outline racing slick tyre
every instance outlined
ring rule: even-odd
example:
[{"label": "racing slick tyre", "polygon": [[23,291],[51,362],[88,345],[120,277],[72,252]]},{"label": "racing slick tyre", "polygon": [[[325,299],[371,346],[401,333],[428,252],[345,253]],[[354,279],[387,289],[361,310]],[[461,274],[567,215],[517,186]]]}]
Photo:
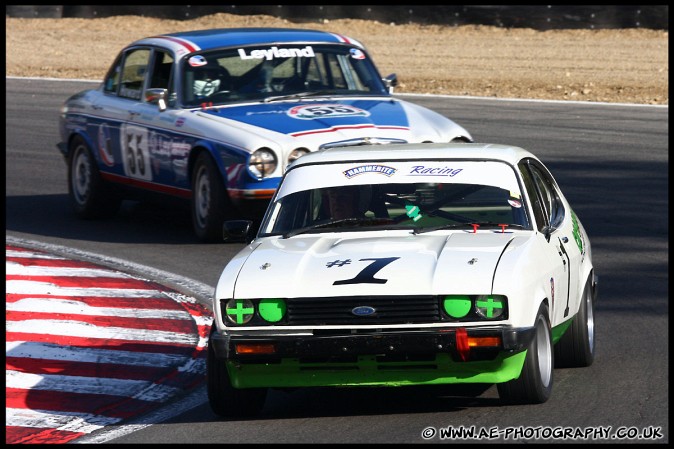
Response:
[{"label": "racing slick tyre", "polygon": [[551,395],[553,384],[554,353],[551,334],[551,328],[548,316],[548,307],[543,303],[538,312],[535,322],[535,335],[527,350],[525,361],[519,378],[503,383],[496,384],[501,401],[511,404],[534,404],[546,402]]},{"label": "racing slick tyre", "polygon": [[231,383],[224,360],[217,359],[213,347],[209,343],[207,355],[207,390],[209,403],[213,412],[220,416],[228,418],[247,417],[251,417],[257,415],[262,409],[265,404],[268,388],[257,388],[237,389],[231,386]]},{"label": "racing slick tyre", "polygon": [[582,367],[590,366],[594,360],[595,351],[594,330],[594,306],[591,283],[589,279],[585,286],[579,309],[570,326],[555,346],[555,367],[561,368]]},{"label": "racing slick tyre", "polygon": [[233,207],[228,196],[222,179],[215,163],[207,152],[203,152],[197,157],[192,174],[192,197],[191,201],[192,219],[194,231],[199,240],[206,243],[223,241],[223,224]]},{"label": "racing slick tyre", "polygon": [[121,198],[111,194],[102,178],[90,149],[82,137],[76,135],[70,144],[68,163],[68,186],[69,194],[75,213],[79,218],[88,219],[111,217],[117,213],[121,204]]}]

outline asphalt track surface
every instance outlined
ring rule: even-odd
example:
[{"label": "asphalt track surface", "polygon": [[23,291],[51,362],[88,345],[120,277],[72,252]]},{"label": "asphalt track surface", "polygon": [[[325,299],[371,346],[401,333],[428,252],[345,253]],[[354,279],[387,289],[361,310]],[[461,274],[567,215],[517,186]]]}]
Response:
[{"label": "asphalt track surface", "polygon": [[[498,431],[494,441],[570,441],[552,435],[552,431],[587,436],[586,442],[668,442],[669,429],[668,340],[668,107],[418,96],[404,96],[452,118],[472,132],[476,141],[518,145],[535,152],[549,167],[589,234],[600,284],[596,315],[597,360],[590,368],[556,370],[553,397],[539,406],[501,406],[494,386],[469,394],[449,388],[372,389],[310,389],[272,392],[261,415],[253,420],[221,421],[210,411],[202,388],[171,403],[166,409],[90,434],[88,442],[139,443],[395,443],[445,442],[438,434],[444,428]],[[117,217],[103,222],[77,221],[67,200],[66,167],[55,146],[58,141],[57,118],[60,105],[66,97],[92,84],[46,80],[6,79],[6,234],[13,239],[49,246],[158,282],[195,298],[206,307],[223,265],[242,247],[237,244],[202,245],[193,238],[187,210],[176,204],[127,203]],[[430,426],[436,429],[436,435],[425,441],[421,433]]]}]

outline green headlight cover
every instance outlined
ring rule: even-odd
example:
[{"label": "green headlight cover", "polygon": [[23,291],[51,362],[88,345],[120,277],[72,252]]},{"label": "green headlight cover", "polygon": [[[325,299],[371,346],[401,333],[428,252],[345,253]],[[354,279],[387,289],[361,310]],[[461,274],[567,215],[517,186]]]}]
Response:
[{"label": "green headlight cover", "polygon": [[254,315],[254,306],[251,300],[247,299],[232,299],[227,302],[226,309],[226,316],[232,323],[239,324],[244,324],[250,321]]},{"label": "green headlight cover", "polygon": [[280,299],[262,299],[259,304],[258,310],[261,317],[265,320],[269,322],[277,322],[281,320],[285,314],[286,310],[286,305],[284,300]]},{"label": "green headlight cover", "polygon": [[498,295],[492,296],[481,296],[477,298],[476,303],[476,310],[478,314],[485,318],[490,319],[497,318],[503,314],[504,310],[504,304],[503,297]]},{"label": "green headlight cover", "polygon": [[447,296],[443,301],[443,307],[446,313],[450,316],[454,318],[461,318],[466,316],[470,312],[472,304],[471,299],[467,296]]}]

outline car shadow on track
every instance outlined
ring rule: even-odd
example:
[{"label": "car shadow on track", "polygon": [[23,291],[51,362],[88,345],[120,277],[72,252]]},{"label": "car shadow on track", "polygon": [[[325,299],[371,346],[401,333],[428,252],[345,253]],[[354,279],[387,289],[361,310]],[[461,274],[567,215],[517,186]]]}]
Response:
[{"label": "car shadow on track", "polygon": [[31,234],[48,237],[97,242],[175,244],[193,244],[198,242],[192,228],[189,204],[185,200],[141,201],[124,201],[118,213],[112,218],[93,220],[80,220],[75,214],[66,193],[53,195],[6,196],[6,231]]},{"label": "car shadow on track", "polygon": [[367,415],[450,412],[475,407],[491,407],[498,406],[500,402],[497,393],[490,394],[486,393],[493,385],[466,384],[464,385],[389,387],[384,388],[378,387],[309,388],[287,392],[280,390],[272,390],[262,412],[257,418],[266,419]]}]

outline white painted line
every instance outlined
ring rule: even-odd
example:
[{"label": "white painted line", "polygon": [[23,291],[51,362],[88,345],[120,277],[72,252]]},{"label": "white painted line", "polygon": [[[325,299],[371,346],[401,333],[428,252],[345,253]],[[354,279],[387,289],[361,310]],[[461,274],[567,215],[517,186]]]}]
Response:
[{"label": "white painted line", "polygon": [[206,390],[207,386],[203,386],[198,389],[175,404],[171,404],[156,411],[148,414],[139,419],[132,420],[123,425],[102,429],[94,434],[81,437],[73,441],[74,444],[98,444],[107,442],[119,438],[155,424],[167,421],[192,409],[201,406],[208,401]]},{"label": "white painted line", "polygon": [[73,431],[88,433],[98,430],[106,426],[114,425],[122,419],[82,413],[77,413],[45,411],[26,409],[6,408],[6,426],[53,429],[64,430],[71,430],[75,420],[77,428]]},{"label": "white painted line", "polygon": [[20,280],[11,280],[6,282],[6,293],[13,294],[47,294],[57,296],[85,296],[108,297],[156,297],[164,292],[153,289],[135,289],[113,288],[89,288],[67,287],[61,287],[52,283]]},{"label": "white painted line", "polygon": [[6,388],[21,389],[35,391],[54,391],[77,394],[90,394],[120,396],[130,396],[144,401],[159,402],[167,400],[180,391],[179,389],[143,380],[122,379],[46,374],[41,375],[10,370],[6,370]]},{"label": "white painted line", "polygon": [[55,267],[33,266],[25,266],[17,263],[6,261],[6,275],[37,276],[57,276],[70,277],[74,276],[87,277],[100,277],[123,278],[130,278],[127,274],[107,269],[78,268],[72,267]]},{"label": "white painted line", "polygon": [[26,251],[6,250],[6,257],[25,258],[30,258],[52,260],[67,260],[64,258],[56,255],[40,253],[36,252]]},{"label": "white painted line", "polygon": [[63,255],[66,257],[77,259],[82,259],[121,271],[126,272],[134,272],[143,273],[145,277],[153,279],[161,279],[168,283],[183,288],[192,295],[197,295],[203,305],[210,308],[215,289],[211,286],[176,274],[120,259],[53,244],[24,239],[9,235],[6,235],[6,243],[17,246],[32,248],[39,250]]},{"label": "white painted line", "polygon": [[147,366],[159,368],[166,368],[185,363],[187,357],[182,355],[118,350],[80,347],[72,347],[51,343],[15,341],[6,343],[6,357],[17,357],[35,359],[55,360],[68,362],[108,364],[138,366]]},{"label": "white painted line", "polygon": [[112,308],[90,306],[84,302],[73,299],[57,298],[26,298],[6,304],[6,311],[51,313],[85,315],[88,316],[103,316],[110,317],[168,319],[175,320],[192,320],[192,315],[183,309],[177,310],[155,309],[146,309],[111,307]]},{"label": "white painted line", "polygon": [[140,341],[158,343],[167,343],[189,345],[196,345],[200,339],[197,335],[146,329],[137,329],[116,327],[98,326],[88,323],[71,320],[43,320],[6,321],[6,333],[37,333],[42,334],[75,337]]}]

